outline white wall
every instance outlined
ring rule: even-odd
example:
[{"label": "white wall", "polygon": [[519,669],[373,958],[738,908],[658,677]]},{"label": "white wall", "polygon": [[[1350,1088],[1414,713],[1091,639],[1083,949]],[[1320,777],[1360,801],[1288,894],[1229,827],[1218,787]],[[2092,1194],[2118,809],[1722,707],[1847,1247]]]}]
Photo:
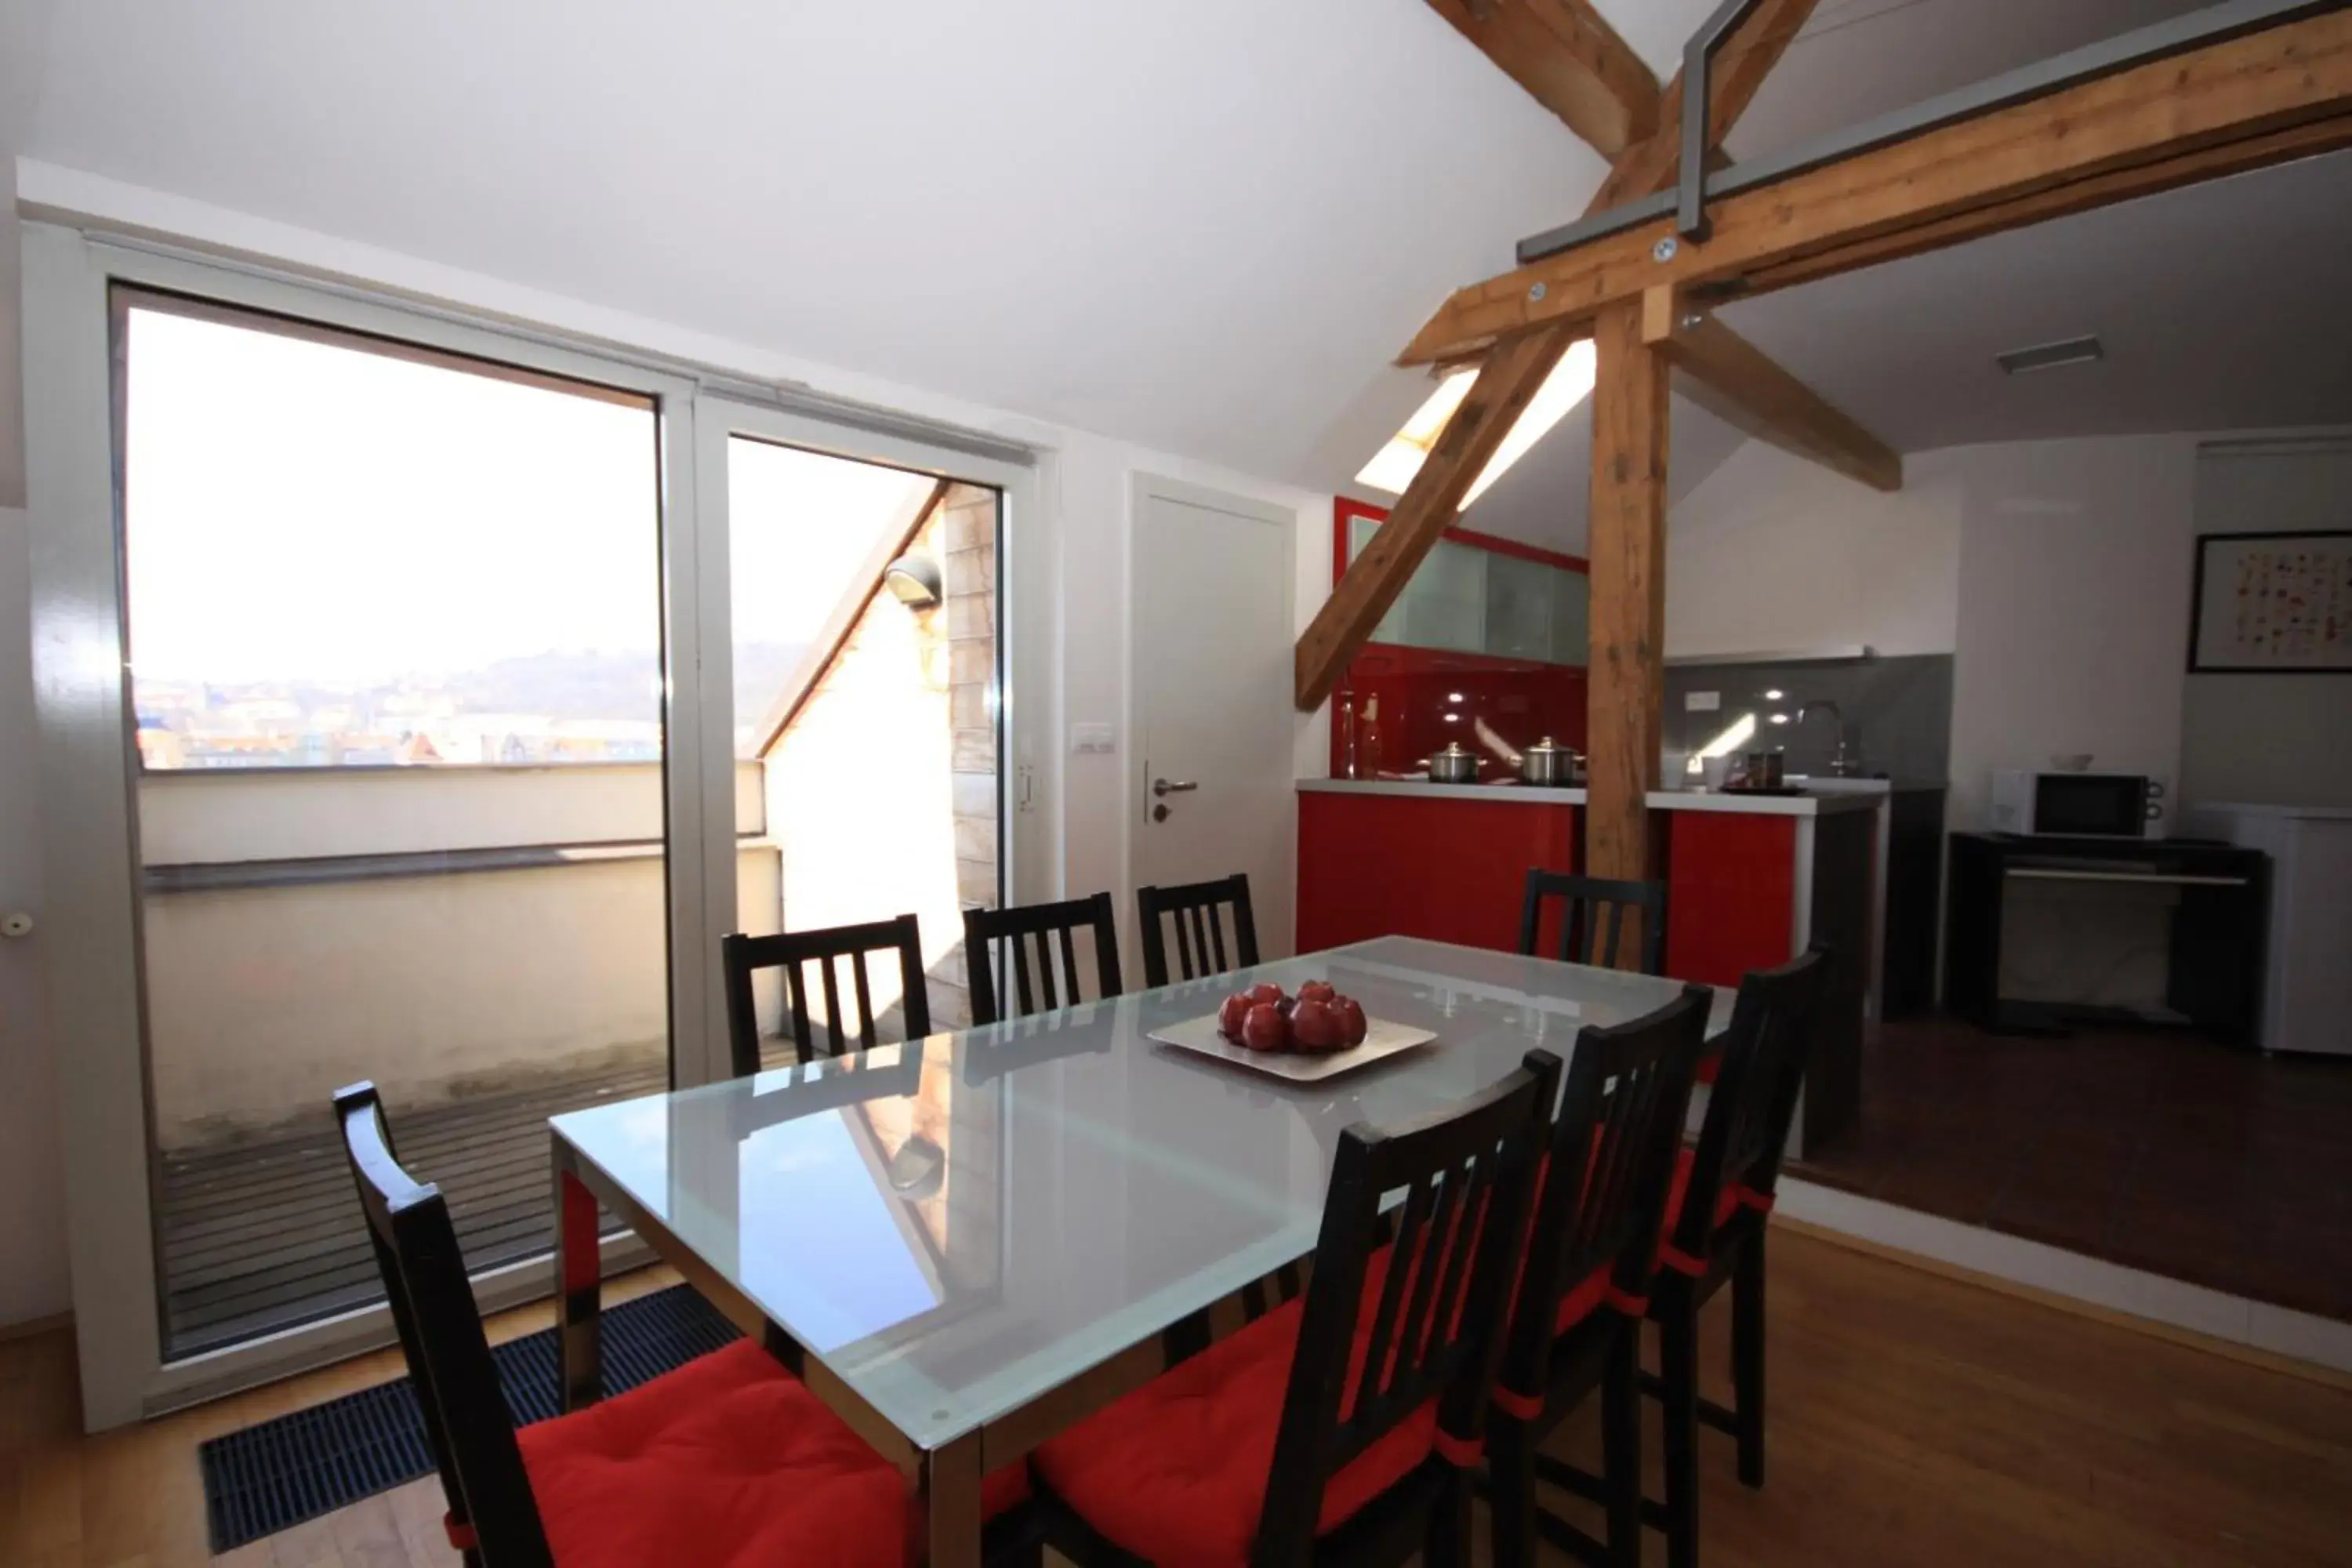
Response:
[{"label": "white wall", "polygon": [[[2190,674],[2186,679],[2180,792],[2185,801],[2352,806],[2352,674],[2292,675]],[[2336,530],[2352,527],[2352,436],[2338,435],[2276,440],[2220,443],[2203,447],[2197,462],[2195,513],[2198,532]]]},{"label": "white wall", "polygon": [[2091,751],[2101,766],[2179,778],[2196,437],[2164,435],[1958,447],[1908,457],[1903,491],[1877,493],[1754,441],[1744,446],[1672,513],[1669,529],[1666,645],[1673,655],[1867,644],[1887,654],[1954,653],[1955,675],[1949,827],[1979,827],[1991,769],[2045,766],[2053,752]]},{"label": "white wall", "polygon": [[1984,826],[1990,770],[2044,767],[2054,753],[2090,752],[2096,767],[2179,780],[2193,529],[2192,490],[2196,437],[2159,436],[2006,445],[1962,449],[1968,495],[1961,550],[1948,826],[1961,830]]},{"label": "white wall", "polygon": [[1959,553],[1966,489],[1958,453],[1934,453],[1910,460],[1904,490],[1888,496],[1762,443],[1748,439],[1670,511],[1664,626],[1669,656],[1734,654],[1863,643],[1888,655],[1950,653],[1957,635]]},{"label": "white wall", "polygon": [[[44,934],[37,930],[29,939],[0,942],[0,1325],[63,1311],[68,1300],[54,1065],[39,947]],[[26,513],[0,506],[0,910],[40,911],[43,873],[37,785],[35,721],[29,666]],[[14,363],[0,363],[0,381],[15,377]]]}]

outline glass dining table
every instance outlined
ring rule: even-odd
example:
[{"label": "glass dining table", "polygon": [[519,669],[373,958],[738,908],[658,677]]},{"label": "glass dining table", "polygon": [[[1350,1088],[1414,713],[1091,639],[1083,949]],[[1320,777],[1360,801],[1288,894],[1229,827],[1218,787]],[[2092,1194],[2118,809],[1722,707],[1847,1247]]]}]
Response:
[{"label": "glass dining table", "polygon": [[[1241,1324],[1244,1307],[1313,1252],[1338,1133],[1353,1123],[1391,1124],[1444,1107],[1508,1074],[1537,1046],[1568,1058],[1581,1026],[1624,1022],[1675,998],[1677,981],[1391,936],[1174,986],[553,1118],[562,1383],[567,1409],[598,1395],[598,1203],[641,1235],[664,1261],[803,1378],[813,1391],[908,1477],[911,1558],[977,1568],[982,1537],[981,1479],[1163,1371],[1173,1347],[1204,1342]],[[1434,1042],[1318,1083],[1288,1082],[1152,1041],[1151,1031],[1204,1015],[1243,984],[1269,980],[1292,992],[1317,978],[1358,999],[1373,1017],[1431,1030]],[[1727,1026],[1732,997],[1717,993],[1708,1034]]]}]

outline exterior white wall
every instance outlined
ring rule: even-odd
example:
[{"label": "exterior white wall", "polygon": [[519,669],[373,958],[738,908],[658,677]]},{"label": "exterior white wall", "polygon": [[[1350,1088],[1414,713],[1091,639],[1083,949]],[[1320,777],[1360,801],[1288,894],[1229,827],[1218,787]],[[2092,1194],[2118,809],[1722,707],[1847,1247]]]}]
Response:
[{"label": "exterior white wall", "polygon": [[[776,825],[782,868],[782,905],[769,905],[756,931],[774,931],[779,908],[786,929],[805,930],[886,920],[908,911],[918,916],[927,972],[956,954],[961,941],[947,630],[950,605],[918,611],[877,592],[857,619],[843,649],[770,753],[765,770],[769,820]],[[935,1022],[944,1027],[969,1016],[961,1000],[961,967],[929,994]],[[901,1000],[898,970],[879,963],[866,964],[877,1013]],[[936,518],[911,548],[914,553],[935,553],[940,526]],[[780,985],[762,1003],[782,1008]]]},{"label": "exterior white wall", "polygon": [[[336,1089],[361,1078],[374,1079],[394,1106],[412,1106],[616,1060],[666,1060],[667,1000],[664,868],[657,858],[425,877],[149,895],[143,911],[148,1031],[155,1132],[164,1148],[177,1148],[317,1116]],[[738,853],[739,899],[776,899],[776,853],[761,847]]]},{"label": "exterior white wall", "polygon": [[[0,1326],[65,1310],[69,1300],[53,1049],[40,949],[46,936],[37,927],[26,940],[0,940]],[[29,664],[26,513],[14,507],[0,507],[0,911],[40,912],[43,876],[35,716]],[[14,379],[14,363],[0,362],[0,384]]]},{"label": "exterior white wall", "polygon": [[[162,771],[144,774],[138,789],[142,863],[165,866],[515,847],[659,840],[663,832],[662,763],[629,763],[533,766],[418,767]],[[736,769],[739,832],[758,832],[763,820],[759,764],[746,762]]]}]

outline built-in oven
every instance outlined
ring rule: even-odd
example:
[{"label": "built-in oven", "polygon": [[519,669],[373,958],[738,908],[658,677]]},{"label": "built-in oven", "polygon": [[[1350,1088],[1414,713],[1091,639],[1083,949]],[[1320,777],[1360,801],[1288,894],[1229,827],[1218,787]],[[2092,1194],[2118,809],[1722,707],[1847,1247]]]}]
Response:
[{"label": "built-in oven", "polygon": [[2162,836],[2156,825],[2163,816],[2164,784],[2147,775],[2103,773],[2005,770],[1993,773],[1991,797],[1991,826],[1995,831],[2017,834],[2107,838],[2138,838]]}]

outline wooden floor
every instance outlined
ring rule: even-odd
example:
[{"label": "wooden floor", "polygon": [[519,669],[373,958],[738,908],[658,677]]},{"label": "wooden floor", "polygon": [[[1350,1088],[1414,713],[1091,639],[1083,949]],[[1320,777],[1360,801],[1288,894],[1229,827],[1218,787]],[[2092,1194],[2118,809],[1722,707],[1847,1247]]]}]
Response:
[{"label": "wooden floor", "polygon": [[[1772,1243],[1770,1485],[1749,1494],[1734,1480],[1727,1438],[1705,1436],[1704,1561],[1711,1568],[1767,1564],[2036,1568],[2045,1564],[2352,1564],[2352,1385],[2257,1366],[1864,1254],[1780,1226]],[[207,1561],[194,1448],[204,1438],[394,1374],[396,1362],[381,1354],[98,1439],[79,1436],[68,1339],[55,1333],[0,1344],[0,1563],[11,1568],[158,1568]],[[442,1505],[429,1479],[248,1547],[222,1560],[247,1567],[454,1563],[438,1528]],[[1706,1366],[1718,1385],[1726,1361],[1726,1312],[1709,1311]],[[1597,1436],[1581,1417],[1561,1436],[1561,1450],[1591,1462]],[[544,1325],[545,1308],[499,1319],[501,1337]],[[656,1271],[614,1287],[607,1300],[669,1281]],[[1663,1562],[1663,1542],[1650,1537],[1646,1560]]]},{"label": "wooden floor", "polygon": [[[366,1238],[337,1130],[324,1110],[314,1124],[285,1134],[166,1154],[160,1173],[160,1236],[167,1337],[173,1356],[183,1356],[349,1309],[380,1296],[375,1261]],[[657,1092],[668,1088],[667,1061],[655,1058],[543,1079],[508,1091],[473,1094],[439,1105],[404,1110],[395,1097],[386,1104],[397,1145],[409,1167],[446,1193],[462,1248],[471,1267],[484,1269],[545,1248],[550,1232],[549,1115],[604,1101]]]}]

